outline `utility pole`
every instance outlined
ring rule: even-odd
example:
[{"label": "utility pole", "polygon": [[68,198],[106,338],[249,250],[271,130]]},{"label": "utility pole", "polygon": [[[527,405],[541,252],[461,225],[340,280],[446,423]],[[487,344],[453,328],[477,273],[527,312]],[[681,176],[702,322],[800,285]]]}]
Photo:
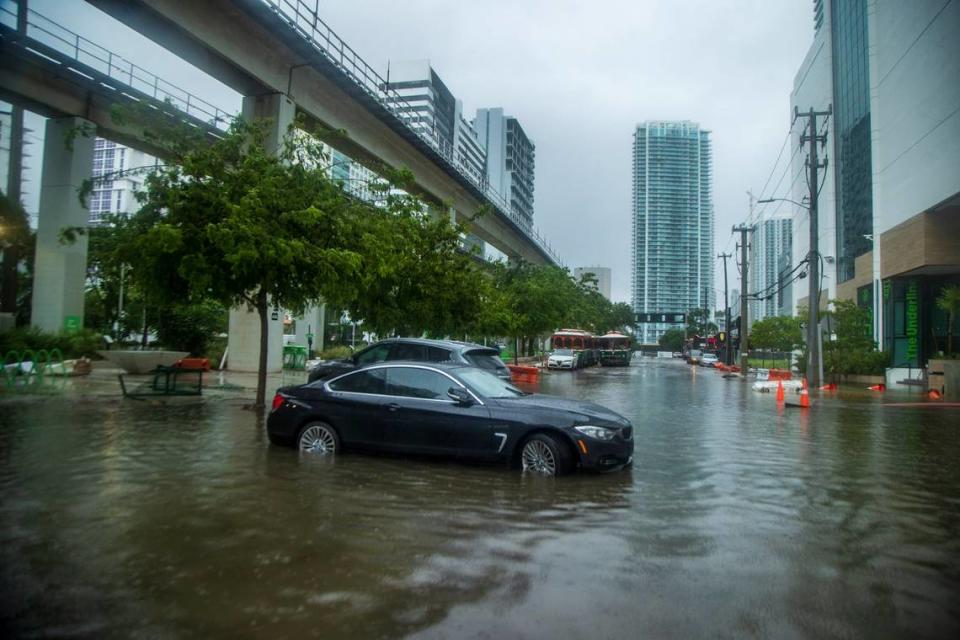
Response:
[{"label": "utility pole", "polygon": [[754,227],[742,224],[733,228],[732,232],[739,232],[741,236],[739,245],[741,252],[741,266],[740,325],[739,336],[740,346],[739,350],[741,374],[746,377],[748,369],[748,339],[749,331],[748,308],[748,245],[747,234],[753,231]]},{"label": "utility pole", "polygon": [[728,366],[732,363],[730,346],[731,340],[730,325],[731,321],[728,294],[727,265],[727,259],[733,256],[729,253],[720,253],[718,258],[723,260],[724,268],[724,329],[726,337],[724,347],[724,364]]},{"label": "utility pole", "polygon": [[822,376],[822,366],[819,323],[820,289],[820,255],[818,247],[818,221],[819,169],[828,167],[826,159],[822,162],[818,162],[818,143],[825,147],[827,134],[818,134],[817,116],[830,116],[832,112],[832,104],[825,111],[816,111],[811,107],[808,112],[803,114],[795,107],[794,122],[801,117],[806,117],[808,121],[806,129],[799,139],[801,144],[809,143],[809,151],[805,164],[809,171],[808,178],[809,202],[809,250],[807,258],[809,279],[807,335],[808,357],[806,378],[809,386],[815,388],[821,386]]}]

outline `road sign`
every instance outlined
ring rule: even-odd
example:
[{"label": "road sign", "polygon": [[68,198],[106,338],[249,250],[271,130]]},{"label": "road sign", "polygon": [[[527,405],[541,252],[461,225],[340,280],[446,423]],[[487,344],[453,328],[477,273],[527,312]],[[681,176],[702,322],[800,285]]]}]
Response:
[{"label": "road sign", "polygon": [[645,312],[636,314],[637,322],[641,324],[648,323],[686,324],[686,314],[674,312],[655,312],[651,313]]}]

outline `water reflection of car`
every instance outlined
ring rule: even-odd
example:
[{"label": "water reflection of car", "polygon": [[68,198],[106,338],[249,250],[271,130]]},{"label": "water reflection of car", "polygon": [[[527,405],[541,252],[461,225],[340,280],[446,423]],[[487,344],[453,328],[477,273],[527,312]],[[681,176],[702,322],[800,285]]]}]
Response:
[{"label": "water reflection of car", "polygon": [[719,358],[714,354],[708,353],[704,353],[700,359],[700,364],[705,367],[713,367],[719,362]]},{"label": "water reflection of car", "polygon": [[512,380],[510,371],[500,358],[498,349],[470,343],[447,340],[437,340],[418,338],[390,338],[371,345],[345,359],[319,362],[309,373],[308,380],[310,382],[340,374],[374,363],[400,360],[442,363],[449,362],[474,366],[488,371],[507,381]]},{"label": "water reflection of car", "polygon": [[556,349],[548,355],[547,367],[553,369],[574,369],[576,364],[576,355],[572,349]]},{"label": "water reflection of car", "polygon": [[324,455],[338,454],[343,450],[364,449],[402,453],[440,455],[506,463],[531,472],[557,476],[577,469],[616,470],[632,463],[633,445],[632,423],[617,413],[596,404],[544,395],[526,393],[485,370],[461,365],[394,362],[377,364],[313,383],[278,389],[266,426],[272,443],[297,447],[300,451]]}]

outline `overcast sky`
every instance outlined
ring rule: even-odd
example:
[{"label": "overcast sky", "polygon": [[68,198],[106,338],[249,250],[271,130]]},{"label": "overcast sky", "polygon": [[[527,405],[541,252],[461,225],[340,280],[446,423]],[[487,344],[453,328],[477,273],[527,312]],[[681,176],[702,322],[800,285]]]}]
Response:
[{"label": "overcast sky", "polygon": [[[320,3],[322,18],[375,68],[385,73],[388,60],[427,58],[470,115],[476,108],[501,106],[518,119],[536,145],[535,222],[569,267],[590,265],[611,266],[613,299],[630,300],[631,160],[632,133],[637,123],[650,119],[693,120],[713,133],[716,252],[730,246],[730,227],[746,218],[748,208],[747,189],[759,192],[773,166],[791,121],[789,98],[794,76],[813,37],[811,0],[641,0],[576,2],[564,0],[488,0],[484,2],[336,0]],[[239,96],[80,0],[30,0],[31,7],[119,54],[228,110],[239,110]],[[722,272],[718,263],[716,286],[722,299]]]}]

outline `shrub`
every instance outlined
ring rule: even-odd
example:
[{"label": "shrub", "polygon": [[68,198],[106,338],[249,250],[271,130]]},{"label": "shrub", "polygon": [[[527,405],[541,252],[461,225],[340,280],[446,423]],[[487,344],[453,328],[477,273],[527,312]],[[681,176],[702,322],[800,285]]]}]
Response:
[{"label": "shrub", "polygon": [[90,329],[85,329],[72,333],[59,333],[45,332],[34,327],[20,327],[0,334],[0,356],[4,357],[11,351],[20,352],[21,358],[24,351],[31,350],[35,352],[42,350],[50,351],[55,348],[60,350],[65,359],[85,357],[98,358],[97,350],[105,347],[100,334]]},{"label": "shrub", "polygon": [[330,360],[347,358],[353,353],[350,348],[344,345],[330,347],[322,351],[317,354],[317,358],[324,360]]},{"label": "shrub", "polygon": [[228,323],[228,312],[221,304],[211,301],[205,301],[200,303],[175,305],[167,309],[162,315],[157,332],[160,342],[169,349],[179,351],[188,351],[191,355],[201,357],[206,354],[215,335],[226,330]]}]

